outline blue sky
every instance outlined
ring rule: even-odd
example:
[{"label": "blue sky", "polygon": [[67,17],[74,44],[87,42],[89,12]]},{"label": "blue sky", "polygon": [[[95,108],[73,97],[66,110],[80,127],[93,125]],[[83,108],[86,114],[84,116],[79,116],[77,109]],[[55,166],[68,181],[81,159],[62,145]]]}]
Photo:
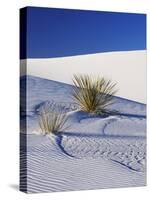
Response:
[{"label": "blue sky", "polygon": [[21,54],[21,58],[45,58],[60,57],[76,55],[88,54],[102,52],[119,51],[138,50],[142,50],[146,49],[146,15],[142,14],[118,13],[109,12],[93,11],[72,10],[66,9],[41,8],[35,7],[27,7],[27,53],[26,57],[22,52]]}]

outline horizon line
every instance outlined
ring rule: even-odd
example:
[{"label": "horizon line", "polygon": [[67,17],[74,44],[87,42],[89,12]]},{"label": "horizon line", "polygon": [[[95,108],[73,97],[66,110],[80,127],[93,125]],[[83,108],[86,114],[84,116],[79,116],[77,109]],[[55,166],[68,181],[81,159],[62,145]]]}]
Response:
[{"label": "horizon line", "polygon": [[143,52],[148,50],[146,49],[140,49],[136,50],[129,50],[115,51],[106,51],[93,53],[83,54],[70,55],[64,56],[49,57],[34,57],[20,58],[20,60],[35,59],[54,59],[57,58],[55,59],[60,58],[67,58],[71,57],[86,56],[92,55],[103,54],[116,53],[120,53],[125,52],[123,53],[132,52],[141,52],[142,51]]}]

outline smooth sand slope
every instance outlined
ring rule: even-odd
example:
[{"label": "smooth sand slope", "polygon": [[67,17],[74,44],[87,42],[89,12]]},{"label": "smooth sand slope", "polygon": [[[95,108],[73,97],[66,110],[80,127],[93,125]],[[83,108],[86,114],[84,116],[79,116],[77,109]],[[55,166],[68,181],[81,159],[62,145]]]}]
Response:
[{"label": "smooth sand slope", "polygon": [[[92,117],[85,113],[79,111],[70,96],[73,86],[59,82],[36,77],[32,76],[28,76],[27,79],[27,113],[24,112],[25,107],[22,103],[21,108],[21,123],[24,124],[25,117],[27,117],[27,135],[26,135],[21,125],[21,134],[22,140],[27,136],[27,152],[25,152],[24,146],[21,146],[21,162],[25,163],[25,153],[27,156],[27,169],[25,164],[21,171],[22,180],[21,189],[24,190],[26,184],[24,180],[24,170],[27,170],[27,192],[50,192],[85,189],[108,188],[121,187],[142,186],[146,185],[146,106],[147,105],[125,99],[115,97],[116,103],[109,108],[119,110],[119,114],[106,117]],[[41,131],[38,124],[38,115],[43,106],[53,101],[56,102],[56,109],[58,105],[65,111],[68,116],[68,120],[69,128],[64,132],[58,136],[47,136],[41,135]],[[21,77],[21,96],[24,95],[26,77]]]},{"label": "smooth sand slope", "polygon": [[143,103],[146,103],[146,50],[140,51],[127,51],[117,52],[101,53],[85,55],[81,55],[77,56],[56,58],[44,59],[33,59],[21,60],[21,75],[24,75],[25,71],[25,63],[27,67],[27,75],[31,75],[39,77],[62,82],[72,84],[71,77],[72,79],[73,74],[79,73],[90,74],[98,74],[112,80],[112,81],[117,82],[118,91],[117,95],[121,97],[129,99]]}]

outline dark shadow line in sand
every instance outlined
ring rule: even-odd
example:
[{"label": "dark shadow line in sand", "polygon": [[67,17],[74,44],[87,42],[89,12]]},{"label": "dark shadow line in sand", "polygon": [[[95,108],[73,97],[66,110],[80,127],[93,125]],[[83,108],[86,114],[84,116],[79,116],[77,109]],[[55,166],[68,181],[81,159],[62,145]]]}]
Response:
[{"label": "dark shadow line in sand", "polygon": [[[81,123],[81,121],[86,119],[93,118],[98,118],[96,119],[100,118],[98,119],[102,118],[106,118],[111,116],[115,116],[126,117],[131,118],[146,119],[147,118],[146,115],[139,115],[135,114],[121,113],[117,113],[115,114],[111,114],[108,116],[103,117],[99,116],[91,116],[83,117],[77,121],[80,123]],[[28,115],[30,114],[25,115],[21,115],[20,118],[22,120],[26,119],[27,117],[30,118],[35,117],[33,116],[38,115],[37,111],[32,111],[33,113],[33,115]],[[73,109],[72,111],[74,111]]]},{"label": "dark shadow line in sand", "polygon": [[100,134],[102,135],[98,134],[87,133],[89,134],[82,133],[84,134],[77,132],[64,132],[61,137],[64,135],[66,136],[79,137],[85,138],[83,137],[91,138],[95,138],[93,137],[100,138],[115,138],[113,139],[118,138],[132,138],[130,139],[134,138],[139,139],[143,139],[146,137],[144,136],[133,136],[121,135],[123,136],[117,135],[112,135]]},{"label": "dark shadow line in sand", "polygon": [[110,119],[109,121],[104,124],[102,131],[103,135],[107,136],[107,133],[105,133],[105,130],[108,125],[118,120],[119,119]]},{"label": "dark shadow line in sand", "polygon": [[118,113],[114,115],[119,116],[123,116],[131,118],[129,117],[134,118],[146,119],[146,115],[142,115],[132,114],[122,113]]},{"label": "dark shadow line in sand", "polygon": [[61,143],[63,136],[62,135],[58,135],[56,139],[56,142],[59,147],[64,154],[70,157],[76,158],[75,157],[71,155],[66,151],[65,150],[61,144]]},{"label": "dark shadow line in sand", "polygon": [[118,163],[123,166],[124,166],[133,171],[138,172],[142,172],[139,170],[137,170],[119,161],[113,159],[109,159],[112,161],[116,163]]}]

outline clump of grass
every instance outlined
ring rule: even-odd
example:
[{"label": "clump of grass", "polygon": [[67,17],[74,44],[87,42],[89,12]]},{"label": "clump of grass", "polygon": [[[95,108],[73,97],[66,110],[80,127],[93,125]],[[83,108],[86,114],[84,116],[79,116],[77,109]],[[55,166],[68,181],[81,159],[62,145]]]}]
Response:
[{"label": "clump of grass", "polygon": [[57,135],[57,134],[61,133],[69,127],[66,127],[66,123],[67,119],[66,113],[56,107],[55,103],[49,103],[47,104],[42,106],[42,107],[39,114],[39,126],[42,132],[42,134],[46,135],[49,134],[53,134]]},{"label": "clump of grass", "polygon": [[75,101],[78,105],[80,109],[81,110],[85,112],[96,114],[100,115],[105,114],[109,112],[109,106],[114,103],[113,96],[116,92],[115,88],[116,84],[117,83],[112,83],[112,81],[111,80],[107,80],[104,78],[98,77],[100,76],[95,77],[87,75],[74,75],[73,79],[74,87],[72,95]]}]

